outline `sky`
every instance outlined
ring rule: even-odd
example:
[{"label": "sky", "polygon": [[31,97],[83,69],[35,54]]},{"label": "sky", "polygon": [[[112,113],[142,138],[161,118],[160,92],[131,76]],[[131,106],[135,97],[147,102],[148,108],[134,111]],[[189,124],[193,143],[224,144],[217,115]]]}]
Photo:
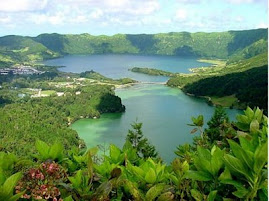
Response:
[{"label": "sky", "polygon": [[133,34],[144,33],[161,33],[186,31],[191,32],[216,32],[232,30],[242,30],[268,27],[268,4],[267,0],[0,0],[0,35],[19,35],[36,36],[42,33],[51,33],[72,34],[89,33],[93,35],[113,35],[119,33]]}]

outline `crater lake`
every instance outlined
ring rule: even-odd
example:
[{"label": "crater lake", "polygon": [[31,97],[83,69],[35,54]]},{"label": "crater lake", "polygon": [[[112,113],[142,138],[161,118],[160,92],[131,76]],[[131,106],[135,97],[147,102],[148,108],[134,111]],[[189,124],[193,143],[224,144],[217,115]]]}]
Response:
[{"label": "crater lake", "polygon": [[[108,146],[108,144],[112,143],[121,147],[124,143],[128,130],[131,129],[131,124],[137,121],[143,123],[142,132],[156,148],[161,157],[167,162],[170,162],[175,156],[174,152],[179,144],[190,143],[194,135],[189,134],[192,128],[186,124],[191,123],[191,116],[203,115],[206,123],[210,119],[214,111],[214,107],[208,105],[204,99],[197,98],[185,95],[180,89],[168,87],[160,83],[166,82],[169,77],[159,76],[153,76],[132,72],[127,69],[134,67],[146,67],[173,72],[190,73],[188,69],[191,68],[211,65],[207,63],[198,62],[196,58],[188,58],[173,56],[156,56],[134,55],[122,55],[106,54],[104,55],[72,55],[45,61],[45,65],[62,66],[59,71],[78,73],[93,70],[101,74],[110,78],[119,78],[128,77],[143,83],[126,88],[116,89],[115,92],[121,99],[126,108],[125,113],[102,114],[99,119],[81,119],[72,124],[72,127],[86,143],[87,147],[92,147],[98,145]],[[240,111],[233,109],[226,109],[231,120],[235,120],[235,115]],[[154,84],[146,84],[142,82],[154,82]]]}]

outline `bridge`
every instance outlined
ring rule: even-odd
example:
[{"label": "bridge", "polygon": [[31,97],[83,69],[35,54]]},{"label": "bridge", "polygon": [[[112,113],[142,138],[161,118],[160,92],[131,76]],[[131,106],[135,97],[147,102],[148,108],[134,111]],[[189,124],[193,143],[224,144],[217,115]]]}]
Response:
[{"label": "bridge", "polygon": [[153,84],[164,85],[167,83],[165,82],[138,82],[135,84]]}]

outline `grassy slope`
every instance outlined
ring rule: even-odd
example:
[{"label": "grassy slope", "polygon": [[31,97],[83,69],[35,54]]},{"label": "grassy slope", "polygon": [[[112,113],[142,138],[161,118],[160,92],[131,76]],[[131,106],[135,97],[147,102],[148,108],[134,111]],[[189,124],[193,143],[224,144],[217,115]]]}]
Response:
[{"label": "grassy slope", "polygon": [[0,38],[0,61],[4,62],[8,62],[12,63],[19,62],[31,61],[47,59],[47,58],[51,58],[59,56],[59,53],[57,53],[49,49],[42,44],[37,42],[33,40],[29,37],[17,36],[5,36]]}]

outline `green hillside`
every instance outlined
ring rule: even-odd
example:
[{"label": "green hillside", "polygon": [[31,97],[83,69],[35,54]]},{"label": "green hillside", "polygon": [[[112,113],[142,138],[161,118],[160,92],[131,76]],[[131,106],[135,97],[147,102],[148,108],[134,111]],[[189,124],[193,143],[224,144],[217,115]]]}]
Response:
[{"label": "green hillside", "polygon": [[49,49],[42,44],[35,41],[28,37],[19,36],[15,36],[11,35],[12,36],[5,36],[0,38],[0,60],[4,62],[12,62],[16,61],[17,62],[26,61],[41,60],[49,58],[58,57],[60,53],[57,53]]},{"label": "green hillside", "polygon": [[229,63],[237,62],[237,61],[246,59],[250,58],[259,54],[266,53],[268,50],[268,41],[264,39],[261,39],[257,41],[248,46],[243,49],[238,51],[232,55],[228,62]]},{"label": "green hillside", "polygon": [[[268,88],[268,81],[267,77],[268,71],[268,63],[267,52],[253,57],[219,67],[219,66],[195,70],[197,72],[190,74],[177,74],[169,79],[167,83],[168,86],[179,87],[186,93],[192,94],[196,96],[210,96],[213,103],[215,99],[217,105],[220,97],[224,98],[224,104],[220,105],[231,107],[234,106],[238,106],[237,101],[239,100],[243,109],[246,105],[253,106],[258,106],[264,109],[268,109],[267,102],[268,96],[267,92]],[[232,95],[233,97],[226,97]],[[235,101],[231,101],[232,98]]]},{"label": "green hillside", "polygon": [[10,61],[28,61],[39,60],[57,57],[61,55],[70,54],[100,54],[109,53],[122,54],[126,53],[133,54],[171,55],[172,55],[227,59],[231,57],[231,62],[251,57],[261,53],[267,52],[267,43],[268,39],[267,35],[268,29],[257,29],[255,30],[234,31],[207,33],[190,33],[186,32],[153,34],[118,34],[111,36],[99,35],[101,36],[94,36],[86,33],[75,35],[72,34],[62,35],[54,33],[52,34],[42,34],[36,37],[8,36],[0,37],[0,61],[6,63]]}]

